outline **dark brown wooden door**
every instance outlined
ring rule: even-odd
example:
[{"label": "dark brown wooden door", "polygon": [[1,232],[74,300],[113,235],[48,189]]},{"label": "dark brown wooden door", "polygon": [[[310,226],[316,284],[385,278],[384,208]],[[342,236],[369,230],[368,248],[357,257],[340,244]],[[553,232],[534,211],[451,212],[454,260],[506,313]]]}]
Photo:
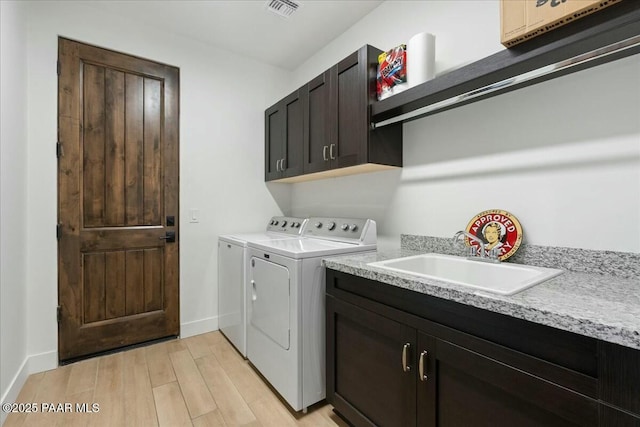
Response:
[{"label": "dark brown wooden door", "polygon": [[292,93],[265,111],[265,181],[296,176],[302,174],[303,168],[303,101],[299,89]]},{"label": "dark brown wooden door", "polygon": [[[179,334],[179,186],[178,144],[179,140],[179,70],[174,67],[59,38],[59,141],[62,147],[58,165],[59,271],[59,357],[61,361],[137,343]],[[165,238],[174,232],[175,242]]]},{"label": "dark brown wooden door", "polygon": [[557,426],[594,427],[598,425],[598,402],[585,396],[459,346],[419,333],[418,359],[422,349],[429,352],[426,360],[428,380],[418,384],[418,426],[454,427],[463,426],[499,426],[546,427]]},{"label": "dark brown wooden door", "polygon": [[283,177],[291,177],[299,175],[303,173],[303,148],[304,140],[303,131],[304,127],[303,122],[303,98],[299,90],[286,97],[283,101],[283,106],[285,113],[285,132],[286,138],[283,151],[284,155],[284,159],[281,163],[281,170],[283,173]]},{"label": "dark brown wooden door", "polygon": [[369,126],[368,118],[369,112],[367,68],[367,45],[341,61],[331,69],[332,85],[335,98],[334,104],[335,110],[333,119],[338,124],[332,128],[333,134],[330,148],[331,168],[339,168],[357,165],[367,162],[367,150]]},{"label": "dark brown wooden door", "polygon": [[[416,425],[416,361],[415,356],[416,330],[400,323],[342,301],[331,296],[327,296],[327,397],[329,402],[352,423],[357,426],[410,427]],[[406,371],[403,366],[403,350],[406,354]]]},{"label": "dark brown wooden door", "polygon": [[332,106],[331,102],[334,98],[331,93],[330,78],[330,71],[328,70],[311,81],[304,87],[306,96],[304,104],[304,162],[303,167],[304,173],[311,173],[329,169],[331,165],[330,158],[330,138],[332,126],[336,125],[330,120],[335,110]]},{"label": "dark brown wooden door", "polygon": [[285,120],[285,114],[282,102],[277,103],[265,111],[265,181],[281,178],[280,164],[283,158],[283,151],[285,144],[284,126]]}]

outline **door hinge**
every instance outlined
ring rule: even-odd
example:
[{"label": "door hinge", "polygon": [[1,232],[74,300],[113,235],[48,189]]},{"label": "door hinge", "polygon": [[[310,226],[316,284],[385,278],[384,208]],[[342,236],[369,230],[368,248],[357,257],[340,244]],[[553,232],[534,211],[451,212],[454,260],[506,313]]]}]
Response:
[{"label": "door hinge", "polygon": [[57,75],[60,76],[61,74],[61,65],[60,61],[57,61]]},{"label": "door hinge", "polygon": [[62,143],[58,141],[57,143],[56,141],[56,154],[57,158],[59,158],[63,156],[64,154]]},{"label": "door hinge", "polygon": [[61,306],[57,306],[57,310],[56,315],[58,324],[61,320]]},{"label": "door hinge", "polygon": [[62,236],[62,224],[60,223],[59,222],[56,226],[56,237],[59,241]]}]

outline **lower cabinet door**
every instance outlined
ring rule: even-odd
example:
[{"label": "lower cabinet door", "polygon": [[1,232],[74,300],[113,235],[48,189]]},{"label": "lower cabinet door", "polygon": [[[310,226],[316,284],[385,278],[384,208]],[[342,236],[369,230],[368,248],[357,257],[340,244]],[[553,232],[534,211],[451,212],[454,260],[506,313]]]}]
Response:
[{"label": "lower cabinet door", "polygon": [[[426,426],[454,426],[521,427],[536,426],[540,427],[563,426],[585,427],[598,425],[598,405],[597,401],[571,391],[487,357],[451,343],[419,334],[419,343],[428,342],[432,349],[435,342],[435,351],[431,352],[427,370],[428,380],[420,383],[417,390],[418,406],[418,424]],[[423,349],[419,347],[418,354]]]},{"label": "lower cabinet door", "polygon": [[635,415],[601,403],[600,406],[600,427],[640,427],[640,416]]},{"label": "lower cabinet door", "polygon": [[416,363],[415,355],[416,333],[415,329],[337,299],[327,295],[327,398],[334,408],[356,426],[407,427],[416,426],[416,385],[415,381]]},{"label": "lower cabinet door", "polygon": [[437,403],[438,381],[437,373],[438,363],[438,359],[436,353],[437,345],[437,341],[434,337],[418,332],[417,337],[418,345],[416,353],[417,361],[417,370],[416,374],[417,380],[417,425],[427,427],[433,427],[438,425]]}]

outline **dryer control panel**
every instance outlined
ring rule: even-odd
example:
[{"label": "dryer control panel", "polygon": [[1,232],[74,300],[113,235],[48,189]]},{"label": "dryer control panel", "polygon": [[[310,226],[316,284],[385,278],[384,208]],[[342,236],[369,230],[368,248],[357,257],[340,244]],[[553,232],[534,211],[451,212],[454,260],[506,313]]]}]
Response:
[{"label": "dryer control panel", "polygon": [[294,236],[301,235],[306,223],[308,220],[304,218],[291,217],[281,216],[273,216],[269,222],[266,229],[269,232],[274,232],[283,233]]}]

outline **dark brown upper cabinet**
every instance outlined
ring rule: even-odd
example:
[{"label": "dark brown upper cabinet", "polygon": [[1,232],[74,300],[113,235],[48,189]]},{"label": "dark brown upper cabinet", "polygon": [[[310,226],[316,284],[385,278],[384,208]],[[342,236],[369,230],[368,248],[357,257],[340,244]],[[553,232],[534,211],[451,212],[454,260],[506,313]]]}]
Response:
[{"label": "dark brown upper cabinet", "polygon": [[268,109],[266,113],[267,128],[266,141],[267,170],[266,180],[277,180],[281,182],[296,182],[389,169],[402,166],[402,124],[387,126],[374,130],[371,125],[371,105],[377,101],[376,86],[377,58],[381,51],[371,46],[366,45],[306,84],[299,91],[303,107],[302,124],[302,169],[295,174],[285,169],[285,174],[279,174],[280,168],[276,161],[268,159],[277,159],[276,135],[269,133],[269,120],[283,120],[273,115],[283,101]]},{"label": "dark brown upper cabinet", "polygon": [[300,89],[292,93],[265,111],[265,181],[277,180],[299,175],[302,171],[303,127],[303,99],[300,95]]}]

